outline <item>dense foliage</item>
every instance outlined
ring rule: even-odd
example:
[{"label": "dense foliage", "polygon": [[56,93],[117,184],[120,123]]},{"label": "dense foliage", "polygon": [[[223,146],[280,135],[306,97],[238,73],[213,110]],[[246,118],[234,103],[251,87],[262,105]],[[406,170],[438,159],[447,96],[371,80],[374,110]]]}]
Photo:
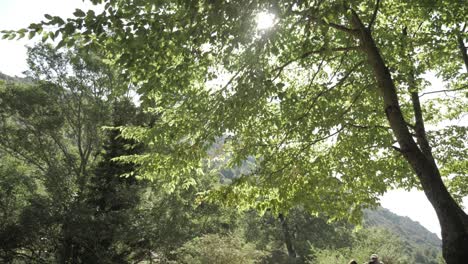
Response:
[{"label": "dense foliage", "polygon": [[[168,197],[189,192],[202,193],[195,201],[216,202],[242,209],[253,208],[262,213],[268,211],[280,218],[289,257],[295,256],[285,217],[294,207],[334,220],[359,220],[363,208],[376,205],[379,196],[392,187],[421,187],[433,206],[441,223],[444,257],[448,264],[460,264],[468,258],[468,217],[458,204],[467,191],[467,126],[453,123],[467,113],[466,86],[468,63],[466,43],[468,7],[460,0],[386,1],[295,1],[246,0],[242,1],[146,1],[92,0],[102,5],[102,12],[76,10],[72,20],[46,15],[46,21],[32,24],[26,29],[3,32],[6,38],[42,35],[43,40],[61,38],[58,47],[71,47],[80,56],[70,61],[72,68],[59,68],[57,74],[43,69],[42,65],[50,59],[61,61],[61,56],[33,56],[32,73],[41,73],[48,84],[42,90],[20,91],[28,96],[44,98],[34,107],[26,109],[10,104],[7,109],[21,108],[5,122],[6,149],[33,161],[47,175],[45,185],[55,195],[54,201],[66,201],[59,210],[66,212],[83,192],[90,175],[91,160],[102,143],[97,128],[105,124],[103,100],[136,88],[141,100],[140,110],[148,117],[146,123],[123,124],[119,131],[124,138],[140,144],[144,151],[115,158],[136,165],[133,175],[150,180]],[[252,164],[228,185],[215,182],[208,189],[204,183],[206,178],[216,174],[219,163],[231,170],[247,162]],[[82,56],[97,70],[109,68],[104,91],[99,90],[102,74],[95,75],[81,66]],[[269,12],[275,16],[272,28],[256,28],[255,19],[262,12]],[[439,76],[447,85],[440,91],[428,90],[427,74]],[[72,185],[56,175],[68,169]],[[218,154],[210,150],[221,138],[224,142]],[[74,78],[56,78],[70,69]],[[444,98],[427,96],[442,92],[452,95]],[[54,98],[65,98],[65,104],[53,104]],[[98,54],[102,61],[94,63],[91,54]],[[30,136],[33,144],[26,144],[20,139]],[[17,94],[6,92],[14,104]],[[47,160],[31,159],[32,155],[51,158]],[[87,85],[92,88],[89,93],[79,89]],[[14,122],[26,122],[27,130]],[[64,94],[56,82],[69,91]],[[73,122],[71,116],[78,117],[79,122]],[[44,110],[45,119],[37,114]]]},{"label": "dense foliage", "polygon": [[[221,160],[206,168],[214,172],[199,180],[196,188],[192,186],[169,193],[162,191],[160,184],[136,179],[135,165],[115,162],[112,158],[146,151],[143,145],[124,139],[116,129],[109,129],[96,133],[94,141],[97,155],[87,166],[87,177],[82,179],[61,162],[75,166],[81,162],[75,132],[71,129],[61,133],[56,131],[66,130],[77,119],[60,119],[61,114],[68,113],[62,110],[46,115],[53,109],[67,106],[70,112],[72,106],[79,102],[80,96],[68,97],[72,95],[70,88],[62,86],[58,80],[74,79],[67,84],[80,82],[68,72],[54,82],[32,77],[28,79],[2,78],[0,89],[0,101],[2,105],[2,129],[16,129],[25,135],[20,142],[12,133],[5,133],[1,143],[0,190],[0,261],[7,263],[149,263],[154,262],[179,263],[305,263],[311,260],[313,264],[332,252],[345,252],[357,241],[352,234],[352,227],[344,223],[330,224],[322,217],[314,217],[302,208],[292,209],[282,221],[270,211],[262,215],[255,211],[241,212],[207,203],[192,203],[199,193],[222,183],[226,184],[237,178],[242,172],[249,171],[253,160],[247,161],[242,166],[231,169],[226,168],[226,160]],[[148,126],[152,123],[129,99],[119,96],[96,97],[94,101],[82,100],[83,104],[97,103],[104,107],[102,123],[109,126],[144,124]],[[46,53],[48,57],[63,58],[62,63],[71,63],[72,53],[52,51],[48,46],[39,46],[30,50],[30,58]],[[52,137],[57,136],[47,150],[38,143]],[[210,153],[214,156],[221,150],[223,143],[212,145]],[[370,250],[381,250],[373,248],[361,253],[355,252],[342,257],[354,256],[360,257]],[[46,122],[48,130],[37,133],[38,125]],[[63,95],[54,97],[49,94],[52,86]],[[94,116],[87,112],[77,117],[87,120]],[[285,222],[288,227],[289,242],[285,241]],[[63,143],[63,148],[53,151],[58,141]],[[287,242],[296,257],[291,257],[287,248]],[[65,155],[76,155],[74,159],[66,160]],[[37,153],[45,154],[39,159],[33,159]],[[85,91],[91,87],[84,85],[79,89]],[[55,166],[55,175],[47,173]],[[84,67],[89,68],[88,62],[82,61]],[[378,242],[384,249],[387,242]],[[72,196],[69,200],[64,199],[65,194]],[[409,248],[417,247],[414,243],[410,243]],[[22,102],[30,102],[27,108]],[[52,163],[45,161],[56,158]]]}]

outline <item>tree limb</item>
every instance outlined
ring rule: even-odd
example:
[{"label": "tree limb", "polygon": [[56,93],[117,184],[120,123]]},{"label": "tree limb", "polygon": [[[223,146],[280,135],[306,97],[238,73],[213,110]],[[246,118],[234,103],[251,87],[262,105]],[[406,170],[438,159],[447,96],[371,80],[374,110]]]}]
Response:
[{"label": "tree limb", "polygon": [[331,27],[340,31],[345,32],[349,34],[355,35],[358,32],[354,29],[352,29],[342,25],[333,23],[328,23],[324,21],[326,25],[330,26]]},{"label": "tree limb", "polygon": [[48,170],[33,158],[17,150],[10,146],[4,145],[0,145],[0,149],[13,156],[22,160],[30,163],[35,166],[41,171],[45,173]]},{"label": "tree limb", "polygon": [[306,58],[311,55],[314,54],[320,54],[328,51],[335,52],[342,52],[358,50],[360,49],[360,46],[351,46],[349,47],[340,47],[328,49],[326,48],[321,48],[317,50],[309,51],[304,53],[300,56],[298,58],[292,59],[274,69],[274,71],[278,71],[280,72],[287,66],[296,61]]},{"label": "tree limb", "polygon": [[464,86],[454,89],[448,89],[432,91],[423,93],[418,96],[421,97],[425,95],[431,94],[444,92],[444,93],[448,92],[452,92],[464,90],[468,88],[468,85],[464,85]]},{"label": "tree limb", "polygon": [[346,123],[347,126],[348,124],[348,126],[360,129],[364,129],[377,128],[386,130],[390,130],[392,128],[388,126],[377,125],[369,126],[357,124],[351,123]]},{"label": "tree limb", "polygon": [[[428,142],[425,129],[421,106],[419,99],[418,91],[411,91],[411,99],[413,107],[415,122],[414,128],[415,134],[417,138],[417,142],[423,154],[429,159],[433,161],[434,160],[432,154],[429,142]],[[411,69],[410,78],[410,87],[412,83],[415,86],[414,74]]]},{"label": "tree limb", "polygon": [[353,35],[357,35],[358,33],[359,32],[355,29],[349,28],[343,25],[334,23],[328,22],[323,19],[321,19],[311,16],[309,16],[310,19],[318,24],[328,26],[337,30],[340,31]]},{"label": "tree limb", "polygon": [[373,14],[371,19],[367,28],[369,29],[367,30],[371,30],[373,25],[374,24],[377,17],[378,12],[380,3],[380,0],[376,0],[376,2]]}]

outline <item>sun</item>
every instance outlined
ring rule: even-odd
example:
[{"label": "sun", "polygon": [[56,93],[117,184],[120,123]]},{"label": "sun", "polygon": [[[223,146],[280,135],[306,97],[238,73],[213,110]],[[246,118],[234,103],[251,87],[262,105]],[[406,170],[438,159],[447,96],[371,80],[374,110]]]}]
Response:
[{"label": "sun", "polygon": [[265,11],[263,12],[258,13],[256,17],[257,27],[258,30],[265,30],[270,28],[274,25],[275,21],[275,15],[271,13]]}]

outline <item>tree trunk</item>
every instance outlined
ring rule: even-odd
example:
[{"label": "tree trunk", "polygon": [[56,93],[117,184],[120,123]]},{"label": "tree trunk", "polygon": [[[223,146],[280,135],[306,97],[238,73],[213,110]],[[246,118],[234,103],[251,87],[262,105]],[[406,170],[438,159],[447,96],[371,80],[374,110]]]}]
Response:
[{"label": "tree trunk", "polygon": [[457,37],[458,41],[458,45],[466,68],[467,73],[468,71],[468,58],[467,49],[464,43],[464,41],[460,32]]},{"label": "tree trunk", "polygon": [[283,214],[280,213],[278,217],[281,223],[282,228],[285,242],[288,252],[288,256],[291,258],[296,258],[296,253],[292,244],[291,236],[290,235],[289,228]]},{"label": "tree trunk", "polygon": [[68,225],[64,224],[62,228],[62,238],[60,251],[58,259],[59,264],[60,263],[72,263],[72,260],[74,256],[73,251],[73,242],[68,229]]},{"label": "tree trunk", "polygon": [[443,256],[448,264],[460,264],[467,263],[468,259],[468,217],[464,212],[452,198],[442,180],[439,170],[430,153],[424,153],[416,143],[408,129],[407,124],[401,112],[396,89],[390,73],[372,37],[371,32],[362,22],[357,14],[353,11],[352,24],[357,30],[356,36],[359,40],[362,48],[372,69],[377,82],[378,90],[383,98],[384,106],[384,110],[393,132],[399,144],[399,150],[409,163],[419,179],[426,196],[434,208],[438,217],[441,226],[443,246]]}]

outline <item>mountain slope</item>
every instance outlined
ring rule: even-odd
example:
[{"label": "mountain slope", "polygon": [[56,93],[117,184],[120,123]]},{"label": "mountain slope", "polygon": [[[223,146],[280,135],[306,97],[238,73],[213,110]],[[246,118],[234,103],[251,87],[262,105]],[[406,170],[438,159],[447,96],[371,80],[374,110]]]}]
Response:
[{"label": "mountain slope", "polygon": [[364,210],[364,227],[375,227],[387,229],[393,234],[401,238],[404,243],[414,249],[416,259],[420,257],[421,261],[417,261],[417,263],[432,263],[421,260],[429,258],[433,259],[436,255],[440,255],[442,242],[437,235],[429,231],[419,223],[410,219],[410,218],[397,215],[384,208],[378,208],[375,210]]},{"label": "mountain slope", "polygon": [[1,72],[0,73],[0,80],[6,81],[9,82],[15,82],[26,83],[30,83],[31,81],[31,79],[30,78],[16,77],[18,76],[13,77],[5,74]]}]

